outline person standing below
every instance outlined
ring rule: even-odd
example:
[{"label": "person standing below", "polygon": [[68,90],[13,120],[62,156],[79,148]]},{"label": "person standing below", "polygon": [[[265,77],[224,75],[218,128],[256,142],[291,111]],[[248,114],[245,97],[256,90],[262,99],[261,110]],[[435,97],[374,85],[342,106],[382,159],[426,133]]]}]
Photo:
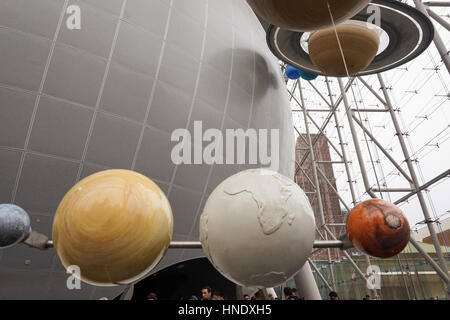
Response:
[{"label": "person standing below", "polygon": [[330,300],[340,300],[336,292],[332,291],[329,293]]},{"label": "person standing below", "polygon": [[283,289],[284,297],[285,295],[285,300],[298,300],[298,297],[294,296],[292,292],[292,289],[290,287],[286,287]]},{"label": "person standing below", "polygon": [[225,300],[224,297],[222,293],[218,291],[214,291],[214,293],[212,297],[212,300]]},{"label": "person standing below", "polygon": [[265,300],[264,295],[262,291],[263,290],[261,290],[257,291],[254,295],[254,300]]},{"label": "person standing below", "polygon": [[158,300],[158,295],[155,293],[153,292],[147,295],[147,300]]},{"label": "person standing below", "polygon": [[202,286],[201,292],[202,296],[201,300],[210,300],[212,299],[211,294],[212,296],[212,290],[210,286],[204,286],[203,288]]},{"label": "person standing below", "polygon": [[243,296],[244,300],[251,300],[249,295],[246,294]]},{"label": "person standing below", "polygon": [[296,288],[292,288],[291,290],[292,294],[292,296],[296,298],[296,300],[301,300],[297,290]]}]

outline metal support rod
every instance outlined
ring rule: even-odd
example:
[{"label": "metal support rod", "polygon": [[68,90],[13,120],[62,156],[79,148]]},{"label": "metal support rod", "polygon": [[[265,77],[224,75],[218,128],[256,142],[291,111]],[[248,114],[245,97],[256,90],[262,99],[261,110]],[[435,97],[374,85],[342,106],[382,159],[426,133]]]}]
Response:
[{"label": "metal support rod", "polygon": [[305,125],[306,135],[309,147],[309,153],[311,160],[312,171],[313,173],[314,184],[316,187],[316,194],[318,199],[319,213],[321,225],[323,225],[326,223],[325,220],[323,207],[321,194],[319,182],[315,156],[314,152],[313,145],[310,133],[306,108],[304,105],[304,100],[303,93],[300,80],[299,81],[298,89],[300,94],[301,104],[303,111]]},{"label": "metal support rod", "polygon": [[375,144],[379,149],[386,157],[405,178],[412,184],[412,180],[411,178],[401,167],[389,153],[382,145],[372,134],[359,120],[353,113],[352,116],[354,120],[367,135]]},{"label": "metal support rod", "polygon": [[373,198],[377,198],[374,192],[371,191],[371,186],[370,186],[366,170],[365,165],[360,146],[356,130],[354,124],[352,114],[348,100],[343,85],[341,78],[338,78],[338,82],[342,93],[344,104],[353,140],[362,176],[365,188],[368,194]]},{"label": "metal support rod", "polygon": [[297,80],[294,84],[294,86],[290,95],[290,97],[289,101],[291,102],[295,91],[296,87],[298,84]]},{"label": "metal support rod", "polygon": [[351,109],[352,112],[364,112],[368,113],[375,112],[387,112],[387,110],[383,109]]},{"label": "metal support rod", "polygon": [[387,105],[386,101],[366,82],[362,77],[358,77],[358,79],[373,95],[385,106]]},{"label": "metal support rod", "polygon": [[[434,41],[436,47],[449,73],[450,73],[450,57],[449,52],[446,48],[444,43],[438,32],[435,32],[433,41]],[[429,15],[424,5],[421,0],[413,0],[417,9],[418,9],[423,13],[428,16],[430,16]]]},{"label": "metal support rod", "polygon": [[432,185],[447,177],[450,177],[450,168],[443,173],[439,175],[433,179],[423,185],[416,190],[403,197],[393,203],[397,205],[403,202],[407,200],[411,197],[415,195],[418,191],[422,191],[428,188]]},{"label": "metal support rod", "polygon": [[336,283],[337,283],[333,264],[331,260],[331,253],[329,247],[327,250],[328,258],[328,262],[330,269],[330,273],[331,277],[332,285],[334,289],[333,291],[337,291],[337,288]]},{"label": "metal support rod", "polygon": [[[331,119],[333,115],[339,106],[341,101],[343,100],[342,95],[341,96],[337,101],[330,111],[326,119],[321,127],[322,132],[324,131]],[[350,88],[355,78],[353,77],[349,79],[349,80],[345,87],[344,92],[347,92]],[[319,133],[314,139],[313,143],[313,147],[315,146],[320,137],[322,133]],[[307,152],[303,157],[300,162],[301,166],[302,164],[303,166],[304,160],[305,162],[309,154],[309,152]]]},{"label": "metal support rod", "polygon": [[[343,157],[345,164],[345,168],[351,193],[352,201],[353,205],[356,206],[357,202],[356,194],[354,188],[354,183],[351,174],[350,170],[349,163],[346,152],[338,117],[337,116],[335,110],[333,113],[337,131],[342,151]],[[342,82],[339,83],[341,90],[341,96],[344,101],[344,105],[347,101],[347,106],[348,104],[346,94],[347,90],[345,89],[342,93]],[[333,95],[331,91],[331,87],[330,87],[328,78],[326,78],[327,87],[332,105],[334,105],[333,100]],[[370,257],[365,253],[365,259],[368,269],[371,265]],[[372,290],[373,297],[377,297],[377,291],[374,287]],[[380,101],[384,102],[375,91],[375,95],[380,98]],[[343,252],[348,258],[350,257],[346,251]]]},{"label": "metal support rod", "polygon": [[169,248],[174,249],[201,249],[202,247],[201,242],[191,241],[171,241],[170,244]]},{"label": "metal support rod", "polygon": [[[410,158],[409,150],[408,150],[396,115],[388,93],[385,84],[384,80],[381,74],[377,75],[387,103],[387,107],[389,110],[400,144],[402,150],[412,179],[414,187],[417,192],[418,199],[428,227],[432,241],[434,245],[439,262],[440,266],[447,275],[448,271],[446,264],[436,233],[434,226],[431,220],[430,214],[424,197],[422,191],[419,190],[420,186],[418,180],[413,164]],[[445,280],[447,284],[447,297],[450,298],[450,282],[447,277]],[[418,0],[414,0],[415,2]]]},{"label": "metal support rod", "polygon": [[444,272],[441,268],[422,248],[411,236],[410,241],[410,243],[415,247],[418,252],[422,254],[425,259],[432,267],[443,280],[447,282],[450,281],[449,274],[448,276],[448,271]]},{"label": "metal support rod", "polygon": [[410,188],[380,188],[374,187],[370,189],[375,192],[393,192],[398,193],[407,192],[411,192],[414,191]]},{"label": "metal support rod", "polygon": [[347,209],[348,213],[351,209],[342,198],[329,180],[326,176],[324,172],[318,167],[317,168],[318,171],[325,180],[334,193],[335,193],[340,201],[344,206]]},{"label": "metal support rod", "polygon": [[[355,79],[355,77],[351,77],[345,87],[345,92],[347,92],[351,87],[351,86],[353,83]],[[343,96],[341,94],[340,97],[336,100],[335,104],[335,108],[336,108],[341,104],[343,100]]]},{"label": "metal support rod", "polygon": [[[318,233],[322,240],[323,239],[325,242],[325,237],[324,236],[317,226],[315,228],[317,233]],[[315,240],[314,244],[316,242]]]},{"label": "metal support rod", "polygon": [[311,269],[309,264],[305,263],[298,273],[294,276],[294,280],[296,285],[296,287],[300,294],[300,298],[304,298],[304,300],[322,300],[318,287]]},{"label": "metal support rod", "polygon": [[317,161],[318,164],[344,164],[344,161]]},{"label": "metal support rod", "polygon": [[318,94],[322,99],[329,107],[331,110],[333,107],[321,93],[311,81],[308,81],[308,82],[311,86]]},{"label": "metal support rod", "polygon": [[422,4],[429,6],[442,7],[450,7],[450,2],[448,1],[427,1]]},{"label": "metal support rod", "polygon": [[308,261],[311,266],[315,271],[318,275],[319,277],[322,281],[327,287],[329,290],[330,291],[334,291],[334,290],[329,284],[326,280],[324,276],[321,273],[317,267],[312,261],[311,259],[308,259]]},{"label": "metal support rod", "polygon": [[335,151],[342,160],[343,156],[341,153],[333,143],[327,136],[323,130],[320,127],[308,113],[307,112],[307,116],[318,130],[325,138]]},{"label": "metal support rod", "polygon": [[401,273],[402,273],[402,277],[404,284],[406,292],[407,292],[408,300],[411,300],[411,298],[409,290],[406,279],[404,270],[402,264],[400,260],[400,255],[396,255],[397,259]]},{"label": "metal support rod", "polygon": [[[363,273],[351,257],[348,253],[346,250],[342,251],[353,267],[362,278],[367,281],[365,274]],[[338,240],[337,239],[335,236],[327,226],[325,224],[324,228],[330,235],[334,240]]]},{"label": "metal support rod", "polygon": [[337,248],[341,249],[342,248],[344,244],[343,241],[339,240],[329,240],[319,241],[315,240],[314,243],[313,248]]},{"label": "metal support rod", "polygon": [[408,269],[407,274],[410,282],[414,297],[414,300],[418,300],[417,295],[417,290],[415,284],[414,286],[414,281],[411,275],[410,267],[409,266],[409,262],[407,257],[405,254],[405,257],[406,265]]},{"label": "metal support rod", "polygon": [[427,10],[427,11],[430,17],[431,17],[435,20],[445,28],[449,31],[450,31],[450,24],[439,15],[430,9]]},{"label": "metal support rod", "polygon": [[[171,241],[169,247],[171,249],[202,249],[202,245],[200,241]],[[313,246],[313,248],[343,248],[344,244],[344,242],[340,240],[315,240]],[[46,243],[46,248],[53,248],[53,241],[49,239]]]},{"label": "metal support rod", "polygon": [[307,111],[308,113],[321,112],[329,113],[331,109],[308,109]]},{"label": "metal support rod", "polygon": [[[309,146],[308,142],[304,136],[300,133],[298,129],[296,127],[296,130],[299,135],[301,139],[302,140],[303,140],[306,145]],[[309,150],[309,148],[305,148],[305,150]]]},{"label": "metal support rod", "polygon": [[[354,188],[353,180],[351,175],[347,153],[345,148],[345,144],[344,144],[342,131],[340,126],[338,117],[335,111],[334,110],[333,114],[339,141],[340,147],[341,145],[342,156],[343,162],[344,160],[345,169],[351,194],[352,200],[353,205],[356,206],[356,194]],[[330,82],[326,76],[326,79],[327,87],[331,103],[334,106],[333,96],[329,82]]]},{"label": "metal support rod", "polygon": [[313,182],[309,177],[302,167],[299,165],[297,161],[296,162],[296,163],[301,171],[311,184],[314,188],[315,190],[316,188],[316,187]]},{"label": "metal support rod", "polygon": [[[310,148],[309,153],[311,159],[311,163],[313,174],[314,183],[316,187],[316,192],[317,200],[319,208],[319,214],[321,225],[325,225],[326,221],[325,220],[320,187],[318,176],[317,167],[313,146],[314,146],[312,141],[308,122],[308,118],[304,101],[303,93],[300,79],[297,81],[299,82],[298,89],[300,94],[301,104],[303,111],[306,132],[308,143]],[[330,268],[332,277],[332,282],[333,288],[336,288],[336,283],[331,263],[331,255],[329,247],[327,250],[328,256],[328,260],[330,264]],[[328,238],[326,232],[325,234],[325,240],[329,239]],[[302,165],[302,163],[299,164]]]}]

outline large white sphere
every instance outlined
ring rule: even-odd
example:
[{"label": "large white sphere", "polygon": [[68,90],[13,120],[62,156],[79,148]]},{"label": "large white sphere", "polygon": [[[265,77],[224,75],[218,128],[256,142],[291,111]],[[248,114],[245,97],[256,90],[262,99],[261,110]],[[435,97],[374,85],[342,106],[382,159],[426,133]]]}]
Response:
[{"label": "large white sphere", "polygon": [[238,284],[247,287],[264,288],[278,286],[296,274],[305,263],[312,251],[315,234],[315,221],[313,211],[307,197],[301,188],[289,179],[275,172],[263,169],[251,169],[236,174],[223,181],[211,194],[207,201],[200,220],[200,239],[202,243],[203,249],[211,262],[224,276]]},{"label": "large white sphere", "polygon": [[[177,143],[171,140],[172,133],[179,128],[188,129],[193,136],[194,121],[202,121],[204,133],[207,129],[218,129],[225,135],[226,129],[278,129],[280,137],[279,173],[294,177],[295,139],[292,115],[287,92],[278,62],[267,47],[265,30],[245,0],[90,0],[76,1],[54,0],[0,0],[0,203],[15,203],[28,212],[35,229],[51,237],[53,216],[63,196],[76,182],[96,172],[111,169],[124,169],[136,171],[152,179],[163,190],[170,202],[174,216],[174,241],[198,241],[198,218],[209,193],[222,181],[240,170],[240,164],[218,165],[202,165],[174,164],[170,154]],[[0,259],[0,297],[7,299],[85,299],[102,296],[89,285],[83,285],[81,290],[69,290],[66,286],[65,268],[59,263],[53,263],[54,251],[42,252],[21,246],[3,250]],[[169,251],[154,271],[202,254],[201,250],[174,250]],[[70,30],[66,24],[74,19],[67,6],[79,5],[81,12],[81,29]],[[103,289],[101,294],[111,298],[118,294],[117,288]],[[24,269],[23,260],[29,260],[33,263]],[[259,166],[255,165],[243,165],[243,170]],[[36,285],[30,288],[30,278]]]}]

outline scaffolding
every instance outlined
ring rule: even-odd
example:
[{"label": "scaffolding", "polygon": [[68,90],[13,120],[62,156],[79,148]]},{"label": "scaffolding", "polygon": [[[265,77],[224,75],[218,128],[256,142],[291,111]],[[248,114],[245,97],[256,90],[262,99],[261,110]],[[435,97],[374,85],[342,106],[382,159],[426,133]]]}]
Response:
[{"label": "scaffolding", "polygon": [[[423,219],[415,225],[426,224],[436,253],[437,262],[412,237],[410,243],[436,272],[446,288],[446,298],[450,298],[450,280],[448,272],[448,253],[443,251],[436,234],[441,232],[439,220],[444,214],[437,212],[436,205],[440,197],[433,197],[432,189],[446,184],[448,191],[450,172],[448,162],[442,160],[448,156],[450,133],[449,112],[443,108],[450,106],[450,92],[448,86],[450,82],[450,46],[449,1],[439,1],[425,2],[414,0],[410,2],[431,18],[435,25],[434,45],[428,49],[426,54],[402,67],[386,73],[367,77],[331,78],[326,77],[311,81],[299,80],[286,80],[294,118],[295,131],[305,147],[302,157],[296,161],[296,177],[299,172],[313,185],[312,196],[318,207],[317,233],[323,241],[338,240],[339,235],[330,230],[337,225],[332,221],[328,221],[323,209],[320,181],[325,181],[338,198],[343,212],[348,212],[361,200],[371,198],[386,199],[401,207],[407,216],[411,207],[419,208]],[[327,278],[310,258],[309,263],[322,283],[330,290],[336,291],[337,283],[332,256],[327,248],[329,270]],[[417,300],[419,288],[412,281],[412,273],[404,271],[403,266],[409,267],[408,261],[404,265],[399,254],[397,258],[408,298]],[[320,136],[325,138],[332,153],[331,161],[316,160],[315,148]],[[368,277],[345,249],[343,255],[365,282]],[[421,163],[441,169],[440,173],[426,179]],[[324,174],[324,165],[332,165],[337,178],[333,182]],[[430,161],[430,154],[441,160],[440,164]],[[373,288],[372,297],[380,297],[380,292]],[[409,108],[415,104],[421,104],[426,101],[423,108]],[[366,266],[371,266],[371,259],[365,255]],[[304,166],[312,165],[309,176]],[[419,58],[425,67],[417,66]],[[411,283],[410,289],[407,283],[408,276]],[[419,271],[414,275],[419,278]],[[426,298],[422,288],[422,296]]]}]

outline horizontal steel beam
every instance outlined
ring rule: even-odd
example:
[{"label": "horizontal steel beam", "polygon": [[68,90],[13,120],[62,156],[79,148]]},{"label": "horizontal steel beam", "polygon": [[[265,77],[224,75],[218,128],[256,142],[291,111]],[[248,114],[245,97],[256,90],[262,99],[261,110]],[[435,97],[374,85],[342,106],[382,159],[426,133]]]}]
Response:
[{"label": "horizontal steel beam", "polygon": [[397,205],[407,200],[419,192],[424,190],[428,188],[434,184],[445,178],[450,177],[450,169],[448,169],[448,170],[434,178],[420,187],[419,188],[419,189],[412,192],[408,194],[393,203]]},{"label": "horizontal steel beam", "polygon": [[343,248],[344,244],[344,242],[339,240],[315,240],[314,243],[313,248],[317,249],[320,248],[339,248],[339,249]]},{"label": "horizontal steel beam", "polygon": [[448,1],[427,1],[429,2],[424,2],[423,4],[428,6],[441,7],[450,7],[450,2]]},{"label": "horizontal steel beam", "polygon": [[398,193],[405,192],[411,192],[415,191],[410,188],[380,188],[374,187],[370,189],[375,192],[400,192]]},{"label": "horizontal steel beam", "polygon": [[358,109],[352,108],[351,111],[354,112],[370,112],[368,113],[373,112],[388,112],[388,110],[382,109]]},{"label": "horizontal steel beam", "polygon": [[332,110],[330,109],[307,109],[306,112],[326,112],[328,113]]},{"label": "horizontal steel beam", "polygon": [[[172,241],[170,244],[169,248],[174,249],[202,249],[202,246],[200,241]],[[314,243],[313,248],[342,248],[344,244],[343,241],[337,240],[315,240]],[[50,239],[47,243],[46,247],[49,248],[53,248],[53,241],[51,240]]]},{"label": "horizontal steel beam", "polygon": [[315,161],[319,164],[343,164],[346,162],[342,161]]}]

